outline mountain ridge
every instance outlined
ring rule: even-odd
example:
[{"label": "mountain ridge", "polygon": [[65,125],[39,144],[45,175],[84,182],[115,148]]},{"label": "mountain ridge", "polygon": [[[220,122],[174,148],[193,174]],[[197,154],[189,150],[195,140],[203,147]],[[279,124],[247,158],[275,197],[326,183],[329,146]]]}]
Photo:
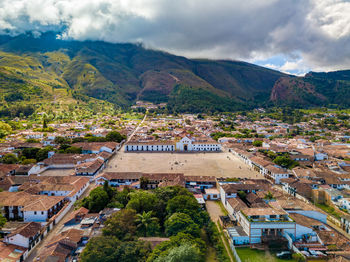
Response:
[{"label": "mountain ridge", "polygon": [[[62,93],[66,92],[66,99],[87,102],[91,99],[110,102],[118,106],[126,107],[138,100],[142,100],[154,102],[169,102],[173,110],[181,110],[198,111],[195,105],[178,105],[176,101],[183,103],[191,103],[191,99],[184,96],[194,96],[201,106],[201,110],[215,111],[232,110],[252,108],[256,106],[281,105],[289,105],[314,106],[338,102],[347,106],[350,102],[331,93],[340,93],[342,97],[348,93],[350,75],[349,70],[341,73],[319,73],[311,72],[302,78],[286,74],[278,71],[241,61],[198,59],[190,59],[165,52],[145,48],[141,45],[128,43],[116,44],[99,41],[85,41],[63,40],[57,39],[55,33],[49,32],[36,38],[28,34],[14,37],[0,36],[0,81],[10,74],[13,83],[7,83],[7,88],[0,86],[0,90],[4,93],[3,99],[9,95],[20,90],[30,100],[26,87],[39,88],[44,95],[52,98],[52,89],[58,90]],[[17,81],[24,81],[23,87],[12,90],[9,86],[15,86]],[[317,98],[317,103],[305,98],[305,95]],[[201,96],[205,101],[204,105],[201,100]]]}]

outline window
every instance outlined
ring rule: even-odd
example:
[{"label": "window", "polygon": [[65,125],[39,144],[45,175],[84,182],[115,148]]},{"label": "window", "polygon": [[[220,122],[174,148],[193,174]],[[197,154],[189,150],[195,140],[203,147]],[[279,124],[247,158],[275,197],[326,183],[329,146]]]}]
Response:
[{"label": "window", "polygon": [[34,215],[38,214],[36,213],[38,212],[34,211]]},{"label": "window", "polygon": [[44,213],[44,211],[41,211],[42,216]]}]

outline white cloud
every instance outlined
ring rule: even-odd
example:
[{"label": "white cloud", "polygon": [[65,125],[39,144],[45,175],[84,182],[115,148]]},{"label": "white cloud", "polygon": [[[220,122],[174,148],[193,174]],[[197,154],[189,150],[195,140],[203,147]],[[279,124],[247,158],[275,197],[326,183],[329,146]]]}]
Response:
[{"label": "white cloud", "polygon": [[171,0],[0,0],[0,32],[14,34],[30,31],[42,32],[52,30],[63,31],[62,37],[83,40],[102,40],[112,42],[143,42],[147,46],[161,49],[192,57],[243,59],[248,61],[261,60],[280,53],[290,58],[280,70],[286,70],[301,66],[298,70],[302,71],[307,68],[315,70],[326,70],[350,68],[350,2],[345,0],[252,0],[248,1],[234,0],[179,0],[175,1]]}]

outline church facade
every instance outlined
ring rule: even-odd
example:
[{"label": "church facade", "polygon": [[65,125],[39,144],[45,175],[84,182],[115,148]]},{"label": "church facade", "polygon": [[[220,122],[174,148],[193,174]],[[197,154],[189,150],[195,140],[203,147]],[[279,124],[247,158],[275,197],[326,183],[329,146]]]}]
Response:
[{"label": "church facade", "polygon": [[221,151],[221,145],[217,142],[211,139],[196,141],[196,139],[185,135],[182,139],[177,142],[169,141],[156,141],[136,142],[138,141],[127,142],[125,145],[125,152],[173,152],[177,151],[184,152],[217,152]]}]

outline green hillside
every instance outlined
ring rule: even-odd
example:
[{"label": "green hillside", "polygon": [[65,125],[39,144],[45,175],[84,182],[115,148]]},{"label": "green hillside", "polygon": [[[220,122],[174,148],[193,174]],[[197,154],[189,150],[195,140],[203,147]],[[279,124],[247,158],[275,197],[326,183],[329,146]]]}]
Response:
[{"label": "green hillside", "polygon": [[321,74],[311,73],[304,78],[296,78],[283,73],[240,61],[189,59],[164,52],[147,49],[140,45],[130,44],[114,44],[97,41],[67,41],[56,39],[55,33],[47,33],[36,39],[29,34],[14,37],[0,36],[0,84],[1,98],[0,114],[5,115],[19,115],[25,109],[25,114],[45,109],[64,112],[69,107],[103,108],[112,106],[127,107],[137,100],[144,100],[154,102],[168,102],[170,110],[181,111],[224,111],[264,106],[275,103],[280,104],[295,104],[308,106],[312,102],[316,105],[334,103],[349,104],[348,73]]},{"label": "green hillside", "polygon": [[299,107],[326,106],[339,107],[345,108],[350,106],[350,70],[345,70],[343,71],[338,71],[326,73],[319,73],[311,72],[303,77],[285,77],[280,79],[276,82],[271,94],[271,101],[280,105],[289,105]]}]

